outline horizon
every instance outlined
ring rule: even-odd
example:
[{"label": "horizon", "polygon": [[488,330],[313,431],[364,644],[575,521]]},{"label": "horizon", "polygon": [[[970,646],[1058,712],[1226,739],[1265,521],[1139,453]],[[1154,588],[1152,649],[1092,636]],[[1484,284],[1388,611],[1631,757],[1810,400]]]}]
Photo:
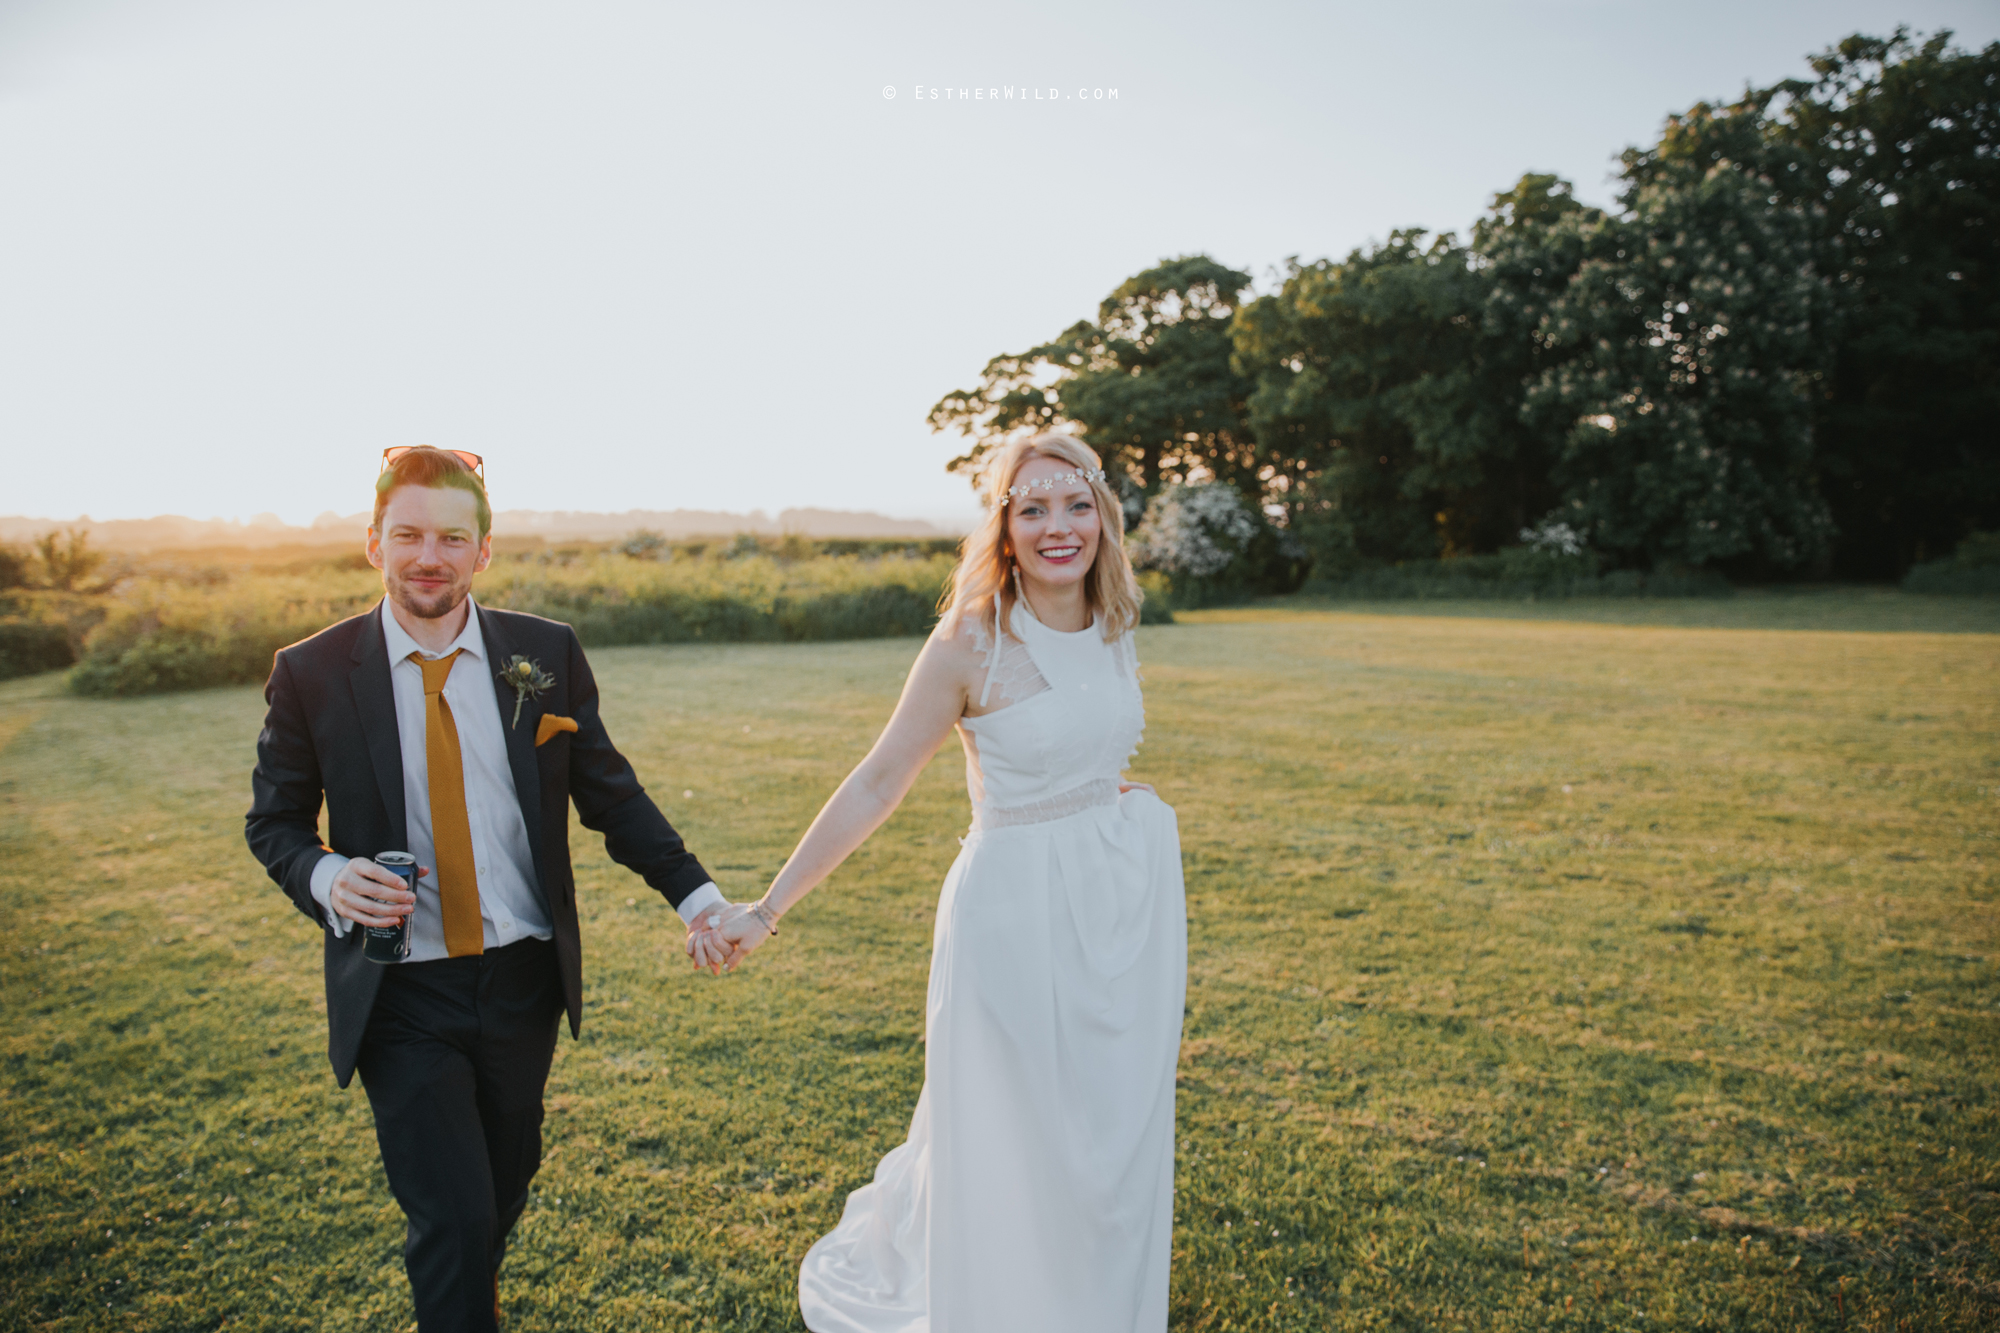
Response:
[{"label": "horizon", "polygon": [[[174,520],[196,523],[233,524],[240,526],[279,526],[311,529],[329,518],[344,521],[358,517],[365,523],[369,512],[365,509],[347,515],[328,508],[301,522],[290,520],[272,510],[263,510],[248,514],[196,514],[163,511],[149,514],[99,516],[84,512],[68,516],[45,514],[0,514],[0,525],[15,523],[46,524],[56,527],[118,523],[137,523]],[[679,506],[671,507],[637,506],[627,509],[494,509],[495,515],[547,514],[612,517],[630,514],[723,513],[746,518],[764,517],[773,519],[787,512],[802,512],[877,517],[900,523],[924,523],[942,527],[943,520],[936,516],[892,513],[880,510],[814,505],[786,505],[774,508],[725,509],[707,506]]]},{"label": "horizon", "polygon": [[[812,538],[925,540],[962,537],[971,525],[952,527],[868,511],[792,506],[772,512],[682,508],[669,510],[636,508],[619,511],[536,510],[494,510],[492,535],[509,540],[607,541],[641,532],[653,532],[673,540],[715,538],[750,533],[762,536],[795,535]],[[240,518],[161,514],[129,519],[98,519],[85,514],[69,519],[0,514],[0,545],[31,542],[45,535],[82,531],[97,545],[108,550],[163,550],[205,546],[262,546],[339,544],[359,540],[370,522],[370,510],[343,515],[329,509],[306,524],[291,524],[271,511]]]}]

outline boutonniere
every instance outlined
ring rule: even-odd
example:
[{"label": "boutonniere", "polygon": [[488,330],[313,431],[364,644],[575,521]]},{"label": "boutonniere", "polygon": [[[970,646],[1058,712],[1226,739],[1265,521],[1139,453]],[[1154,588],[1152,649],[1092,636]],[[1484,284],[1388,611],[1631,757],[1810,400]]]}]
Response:
[{"label": "boutonniere", "polygon": [[529,699],[538,697],[556,683],[554,676],[542,668],[540,664],[522,655],[515,654],[498,674],[498,678],[509,686],[515,693],[515,704],[510,729],[518,726],[522,708]]}]

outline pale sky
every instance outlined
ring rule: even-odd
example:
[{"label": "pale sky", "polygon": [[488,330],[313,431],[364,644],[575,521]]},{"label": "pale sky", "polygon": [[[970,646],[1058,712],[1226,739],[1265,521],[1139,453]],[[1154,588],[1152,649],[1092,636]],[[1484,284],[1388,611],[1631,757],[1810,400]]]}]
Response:
[{"label": "pale sky", "polygon": [[[1804,57],[1855,31],[1953,28],[1966,48],[2000,38],[2000,5],[1952,0],[1691,0],[1687,3],[1171,4],[723,4],[179,0],[0,0],[0,512],[52,518],[278,514],[291,522],[364,508],[382,447],[423,442],[484,453],[496,508],[581,509],[830,507],[939,519],[977,512],[965,483],[942,470],[957,444],[926,431],[926,409],[998,353],[1023,349],[1088,316],[1122,279],[1164,258],[1199,251],[1263,275],[1287,258],[1338,255],[1402,226],[1464,230],[1524,170],[1557,171],[1600,204],[1618,151],[1654,137],[1666,112],[1805,71]],[[1013,86],[1014,99],[958,101],[956,90]]]}]

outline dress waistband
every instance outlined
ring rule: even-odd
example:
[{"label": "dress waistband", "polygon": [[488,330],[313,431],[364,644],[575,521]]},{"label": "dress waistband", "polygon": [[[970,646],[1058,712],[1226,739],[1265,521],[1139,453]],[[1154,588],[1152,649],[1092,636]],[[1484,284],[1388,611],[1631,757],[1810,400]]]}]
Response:
[{"label": "dress waistband", "polygon": [[1019,806],[974,808],[974,830],[985,830],[1055,821],[1094,808],[1117,804],[1120,793],[1120,781],[1114,777],[1090,781],[1052,797]]}]

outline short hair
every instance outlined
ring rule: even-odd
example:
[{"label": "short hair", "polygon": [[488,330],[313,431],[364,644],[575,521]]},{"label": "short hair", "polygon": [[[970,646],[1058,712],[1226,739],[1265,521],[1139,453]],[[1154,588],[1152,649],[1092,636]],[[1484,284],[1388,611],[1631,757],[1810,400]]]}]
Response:
[{"label": "short hair", "polygon": [[482,540],[490,533],[491,510],[483,483],[465,462],[451,452],[428,446],[417,446],[397,456],[378,477],[371,525],[379,534],[385,508],[394,489],[408,485],[436,488],[454,488],[466,491],[475,497],[479,535]]}]

